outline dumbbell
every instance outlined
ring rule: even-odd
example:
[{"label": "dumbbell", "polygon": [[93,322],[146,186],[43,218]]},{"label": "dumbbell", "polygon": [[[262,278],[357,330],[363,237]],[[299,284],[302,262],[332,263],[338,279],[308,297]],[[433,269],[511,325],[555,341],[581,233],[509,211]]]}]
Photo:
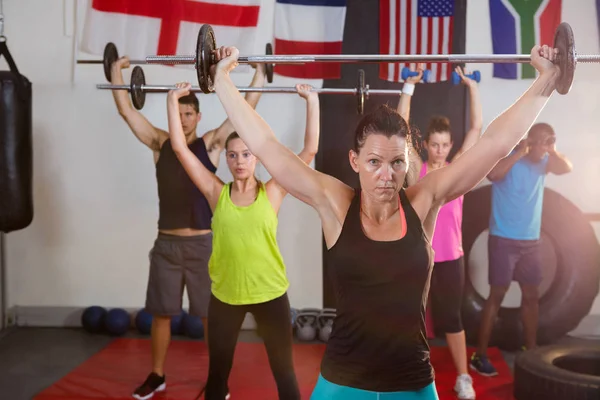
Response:
[{"label": "dumbbell", "polygon": [[[480,71],[476,70],[471,74],[464,74],[466,77],[471,79],[478,83],[480,82],[481,78]],[[457,85],[461,82],[461,78],[459,74],[455,71],[453,71],[451,76],[452,84]]]},{"label": "dumbbell", "polygon": [[324,342],[328,341],[331,334],[334,320],[336,316],[336,309],[328,308],[323,309],[318,317],[319,339]]},{"label": "dumbbell", "polygon": [[311,341],[316,339],[317,333],[317,320],[321,312],[321,309],[311,308],[305,308],[298,311],[295,322],[296,328],[296,335],[299,340],[304,341]]},{"label": "dumbbell", "polygon": [[[411,71],[408,67],[404,67],[401,71],[401,76],[402,80],[406,80],[408,78],[414,76],[416,76],[420,73],[416,71]],[[421,80],[426,83],[430,82],[431,71],[429,70],[424,70],[423,73]]]}]

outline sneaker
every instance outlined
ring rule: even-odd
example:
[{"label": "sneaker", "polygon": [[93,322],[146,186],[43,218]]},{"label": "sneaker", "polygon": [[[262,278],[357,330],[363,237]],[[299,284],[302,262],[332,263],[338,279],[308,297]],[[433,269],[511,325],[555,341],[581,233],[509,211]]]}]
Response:
[{"label": "sneaker", "polygon": [[139,400],[146,400],[152,398],[156,392],[164,391],[166,389],[165,376],[162,377],[157,374],[153,372],[146,378],[143,384],[136,389],[132,396]]},{"label": "sneaker", "polygon": [[458,399],[465,400],[473,400],[476,398],[475,393],[473,386],[473,382],[471,376],[467,374],[462,374],[457,377],[454,389],[457,394]]},{"label": "sneaker", "polygon": [[475,371],[481,375],[490,377],[498,375],[497,371],[494,367],[489,361],[486,355],[478,355],[477,353],[473,353],[470,363],[470,369]]}]

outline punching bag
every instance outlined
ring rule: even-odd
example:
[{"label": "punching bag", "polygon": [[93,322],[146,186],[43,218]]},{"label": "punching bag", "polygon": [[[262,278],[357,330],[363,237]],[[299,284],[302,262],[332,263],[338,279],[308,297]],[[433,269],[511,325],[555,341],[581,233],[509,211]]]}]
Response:
[{"label": "punching bag", "polygon": [[0,56],[4,56],[11,71],[0,71],[0,231],[6,233],[26,228],[33,221],[33,189],[32,176],[33,172],[32,149],[32,89],[30,81],[24,76],[20,74],[7,46],[5,38],[0,38]]}]

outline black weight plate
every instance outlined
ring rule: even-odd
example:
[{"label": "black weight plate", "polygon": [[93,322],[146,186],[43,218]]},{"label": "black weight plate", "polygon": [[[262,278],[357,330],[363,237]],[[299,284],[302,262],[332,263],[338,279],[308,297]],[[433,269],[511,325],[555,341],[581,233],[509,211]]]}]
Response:
[{"label": "black weight plate", "polygon": [[119,58],[117,49],[114,43],[108,42],[105,47],[103,57],[103,64],[105,76],[108,82],[111,82],[111,68],[113,63]]},{"label": "black weight plate", "polygon": [[[272,83],[273,81],[274,65],[273,63],[266,63],[265,66],[266,75],[268,83]],[[271,55],[273,54],[273,50],[271,42],[266,44],[266,49],[265,54],[267,55]]]},{"label": "black weight plate", "polygon": [[132,72],[131,76],[130,87],[130,91],[133,105],[137,110],[141,110],[144,107],[146,94],[141,87],[146,84],[145,77],[143,70],[140,66],[135,66]]},{"label": "black weight plate", "polygon": [[558,49],[557,63],[558,63],[560,70],[560,76],[557,82],[557,92],[564,95],[570,91],[574,77],[576,65],[576,58],[574,42],[574,35],[571,27],[567,22],[562,22],[557,28],[554,39],[554,48]]},{"label": "black weight plate", "polygon": [[200,89],[205,93],[211,93],[213,90],[213,82],[210,73],[210,68],[215,62],[214,50],[216,49],[216,42],[214,32],[210,24],[204,24],[200,29],[197,42],[196,61],[197,76]]},{"label": "black weight plate", "polygon": [[365,95],[365,74],[364,70],[360,69],[358,72],[357,101],[358,101],[357,107],[357,111],[359,115],[362,115],[364,111]]}]

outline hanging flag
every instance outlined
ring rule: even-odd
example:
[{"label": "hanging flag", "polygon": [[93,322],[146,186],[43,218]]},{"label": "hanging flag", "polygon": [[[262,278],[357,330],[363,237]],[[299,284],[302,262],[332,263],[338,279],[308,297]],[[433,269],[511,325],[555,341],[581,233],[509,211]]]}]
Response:
[{"label": "hanging flag", "polygon": [[[456,5],[454,0],[380,0],[380,54],[450,54],[453,50],[453,40]],[[401,82],[401,72],[403,67],[409,67],[411,63],[380,63],[379,79],[395,82]],[[449,63],[427,63],[426,68],[431,71],[431,82],[446,81],[451,77],[452,67]]]},{"label": "hanging flag", "polygon": [[[534,46],[546,44],[552,46],[555,32],[561,21],[562,0],[530,0],[526,1],[506,0],[490,0],[490,12],[493,50],[493,54],[529,54]],[[529,64],[493,64],[493,77],[508,79],[526,79],[535,78],[536,74],[535,69]]]},{"label": "hanging flag", "polygon": [[261,0],[91,0],[91,5],[86,14],[80,50],[93,54],[102,55],[107,42],[114,42],[120,55],[126,55],[131,59],[143,59],[149,55],[195,55],[199,29],[204,24],[209,24],[213,27],[218,45],[231,45],[239,48],[241,54],[253,52],[257,29]]},{"label": "hanging flag", "polygon": [[600,0],[596,0],[596,7],[597,23],[598,29],[597,34],[600,39]]},{"label": "hanging flag", "polygon": [[[274,54],[281,55],[290,54],[299,55],[303,54],[320,55],[341,54],[346,12],[346,0],[276,0],[274,15]],[[311,79],[338,79],[341,75],[341,67],[339,63],[324,63],[292,64],[276,64],[274,72],[283,76]]]}]

